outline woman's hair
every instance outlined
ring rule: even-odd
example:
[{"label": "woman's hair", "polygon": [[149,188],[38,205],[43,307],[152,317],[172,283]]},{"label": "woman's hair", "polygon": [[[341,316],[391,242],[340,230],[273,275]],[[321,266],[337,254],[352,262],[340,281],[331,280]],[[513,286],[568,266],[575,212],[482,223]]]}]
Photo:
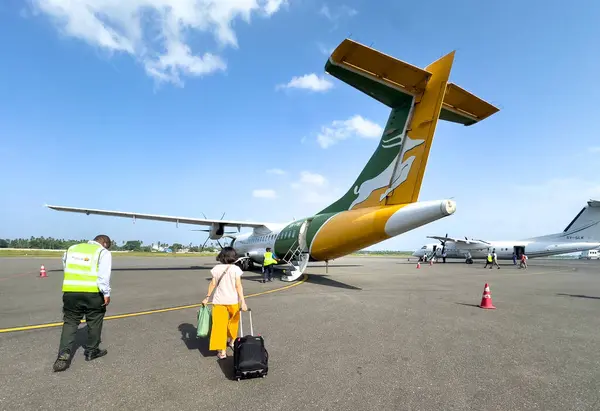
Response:
[{"label": "woman's hair", "polygon": [[224,264],[230,264],[234,263],[237,259],[237,253],[233,247],[224,247],[221,251],[216,258],[216,260]]}]

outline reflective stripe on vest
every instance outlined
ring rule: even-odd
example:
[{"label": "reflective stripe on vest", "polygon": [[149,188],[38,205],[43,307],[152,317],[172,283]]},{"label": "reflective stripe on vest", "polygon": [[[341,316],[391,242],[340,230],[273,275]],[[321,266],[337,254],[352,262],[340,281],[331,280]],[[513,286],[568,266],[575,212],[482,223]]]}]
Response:
[{"label": "reflective stripe on vest", "polygon": [[99,257],[103,247],[97,244],[83,243],[72,246],[68,249],[66,259],[64,271],[64,276],[62,292],[85,292],[96,293],[100,292],[97,282]]},{"label": "reflective stripe on vest", "polygon": [[274,260],[272,256],[272,252],[265,252],[264,255],[264,261],[263,265],[266,266],[274,264],[276,264],[276,260]]}]

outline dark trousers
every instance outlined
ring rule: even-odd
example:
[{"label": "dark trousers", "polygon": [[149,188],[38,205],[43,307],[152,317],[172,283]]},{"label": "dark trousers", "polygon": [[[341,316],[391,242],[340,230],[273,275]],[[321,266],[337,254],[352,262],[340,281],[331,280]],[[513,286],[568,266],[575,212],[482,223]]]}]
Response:
[{"label": "dark trousers", "polygon": [[273,265],[271,264],[272,265],[264,266],[264,281],[267,281],[272,279],[273,271]]},{"label": "dark trousers", "polygon": [[71,350],[75,342],[77,331],[81,320],[85,315],[87,326],[88,336],[86,346],[83,348],[87,351],[91,351],[98,349],[101,339],[101,334],[104,316],[106,311],[104,304],[104,296],[100,293],[66,292],[63,295],[63,325],[59,349],[59,353],[63,353],[67,350]]}]

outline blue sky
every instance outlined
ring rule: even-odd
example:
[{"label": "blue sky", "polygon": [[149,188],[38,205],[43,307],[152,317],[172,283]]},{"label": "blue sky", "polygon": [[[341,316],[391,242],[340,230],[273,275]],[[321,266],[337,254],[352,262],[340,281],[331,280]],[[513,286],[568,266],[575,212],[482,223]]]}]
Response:
[{"label": "blue sky", "polygon": [[457,202],[457,214],[372,247],[387,249],[413,249],[428,241],[427,234],[502,239],[539,235],[562,230],[590,197],[600,198],[598,112],[599,32],[600,3],[544,1],[506,1],[483,5],[480,1],[428,2],[369,1],[239,0],[222,6],[211,0],[131,0],[122,5],[110,0],[33,0],[26,2],[9,0],[0,4],[0,44],[4,58],[0,70],[0,163],[5,173],[0,181],[0,237],[47,236],[84,239],[103,231],[119,241],[132,239],[201,244],[206,237],[191,226],[91,216],[54,212],[43,207],[44,203],[173,215],[224,218],[281,222],[310,215],[337,198],[350,186],[376,147],[389,109],[323,72],[328,53],[347,36],[422,68],[451,50],[457,50],[451,80],[501,108],[501,112],[472,128],[449,123],[439,123],[419,200],[454,198]]}]

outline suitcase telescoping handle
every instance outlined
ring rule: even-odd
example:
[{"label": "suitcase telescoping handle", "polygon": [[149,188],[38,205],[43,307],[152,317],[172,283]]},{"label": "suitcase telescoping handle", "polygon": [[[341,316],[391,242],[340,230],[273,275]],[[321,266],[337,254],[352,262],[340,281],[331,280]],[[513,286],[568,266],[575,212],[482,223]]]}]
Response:
[{"label": "suitcase telescoping handle", "polygon": [[[252,315],[251,310],[252,309],[248,308],[249,317],[250,321],[250,335],[254,335],[253,330]],[[240,337],[242,337],[245,335],[243,334],[242,317],[243,312],[241,309],[240,312]]]}]

